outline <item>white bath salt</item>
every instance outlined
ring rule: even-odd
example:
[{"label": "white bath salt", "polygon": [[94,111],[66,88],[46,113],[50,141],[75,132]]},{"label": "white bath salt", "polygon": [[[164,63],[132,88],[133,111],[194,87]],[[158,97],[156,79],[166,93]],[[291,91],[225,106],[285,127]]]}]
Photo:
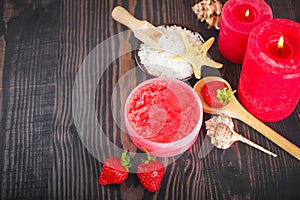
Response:
[{"label": "white bath salt", "polygon": [[160,38],[158,42],[161,48],[162,49],[157,49],[151,48],[144,44],[141,44],[138,53],[139,58],[141,63],[149,74],[159,77],[167,77],[174,78],[182,80],[190,77],[193,73],[192,66],[188,62],[183,59],[176,59],[174,56],[184,54],[186,50],[185,46],[182,40],[182,34],[184,31],[197,46],[201,45],[203,40],[200,35],[180,26],[172,25],[174,26],[163,26],[157,27],[166,34]]}]

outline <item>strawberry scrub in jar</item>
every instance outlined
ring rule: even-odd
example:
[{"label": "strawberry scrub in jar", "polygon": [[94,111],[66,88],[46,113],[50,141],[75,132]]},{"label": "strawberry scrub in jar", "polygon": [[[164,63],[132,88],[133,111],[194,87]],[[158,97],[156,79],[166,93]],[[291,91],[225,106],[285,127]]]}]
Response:
[{"label": "strawberry scrub in jar", "polygon": [[202,124],[202,118],[203,114],[202,105],[196,93],[190,86],[183,82],[172,78],[154,78],[144,82],[136,87],[131,93],[126,101],[124,110],[126,127],[131,138],[134,144],[139,148],[145,147],[151,154],[161,157],[168,157],[180,154],[187,150],[196,140]]}]

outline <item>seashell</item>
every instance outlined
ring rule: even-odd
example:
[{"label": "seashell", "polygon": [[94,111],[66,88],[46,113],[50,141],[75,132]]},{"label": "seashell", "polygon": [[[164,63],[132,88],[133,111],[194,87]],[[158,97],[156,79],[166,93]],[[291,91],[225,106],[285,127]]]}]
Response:
[{"label": "seashell", "polygon": [[267,150],[261,146],[253,142],[239,134],[234,131],[234,124],[231,118],[231,117],[228,116],[224,114],[220,114],[219,116],[215,116],[205,122],[207,133],[207,134],[211,139],[211,143],[218,148],[224,149],[228,149],[234,142],[239,141],[240,141],[249,145],[257,149],[275,157],[277,157],[277,155]]},{"label": "seashell", "polygon": [[200,2],[196,4],[192,7],[192,11],[196,14],[198,19],[202,22],[206,22],[209,29],[213,27],[217,30],[221,29],[220,28],[221,13],[222,9],[222,3],[219,1],[221,0],[201,0]]}]

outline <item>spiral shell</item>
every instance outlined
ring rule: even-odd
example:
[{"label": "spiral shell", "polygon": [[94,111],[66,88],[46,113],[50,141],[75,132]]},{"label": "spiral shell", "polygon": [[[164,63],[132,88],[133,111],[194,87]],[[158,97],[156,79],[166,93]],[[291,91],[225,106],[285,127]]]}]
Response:
[{"label": "spiral shell", "polygon": [[224,114],[222,114],[218,116],[215,116],[209,120],[205,121],[207,131],[207,135],[211,137],[211,143],[217,147],[218,148],[225,149],[229,148],[234,141],[232,137],[233,137],[234,129],[233,131],[234,125],[232,119],[228,116]]},{"label": "spiral shell", "polygon": [[268,154],[273,156],[274,157],[278,156],[272,152],[253,142],[239,134],[234,131],[234,124],[231,118],[232,117],[230,117],[224,114],[222,114],[218,116],[215,116],[205,122],[206,127],[208,136],[211,137],[211,143],[218,148],[225,149],[229,148],[235,141],[240,141],[253,147]]}]

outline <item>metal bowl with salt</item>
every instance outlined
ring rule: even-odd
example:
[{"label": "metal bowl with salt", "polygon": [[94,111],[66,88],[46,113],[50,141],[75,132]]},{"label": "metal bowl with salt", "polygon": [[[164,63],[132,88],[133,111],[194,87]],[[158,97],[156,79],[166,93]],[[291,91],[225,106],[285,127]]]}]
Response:
[{"label": "metal bowl with salt", "polygon": [[181,80],[187,80],[193,77],[193,69],[190,63],[183,59],[178,58],[178,56],[184,54],[186,50],[185,44],[182,39],[182,33],[186,33],[194,44],[198,46],[202,45],[204,41],[202,37],[199,33],[194,31],[189,28],[184,27],[180,25],[172,24],[168,24],[156,27],[160,30],[165,34],[158,40],[159,48],[154,47],[150,47],[143,43],[139,45],[135,52],[135,58],[138,65],[143,72],[153,77],[162,77],[175,78]]}]

